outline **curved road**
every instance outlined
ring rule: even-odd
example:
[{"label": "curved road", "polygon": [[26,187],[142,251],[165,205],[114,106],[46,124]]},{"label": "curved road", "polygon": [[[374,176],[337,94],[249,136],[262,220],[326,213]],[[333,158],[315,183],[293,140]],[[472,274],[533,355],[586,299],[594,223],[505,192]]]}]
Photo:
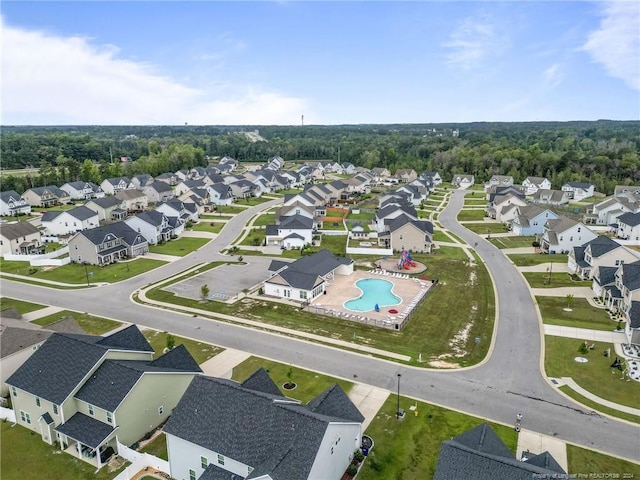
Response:
[{"label": "curved road", "polygon": [[507,424],[513,423],[517,412],[524,412],[523,428],[558,437],[569,442],[640,462],[640,427],[598,415],[593,415],[560,394],[546,382],[541,372],[541,332],[535,304],[521,275],[498,249],[458,224],[455,218],[463,203],[464,191],[454,191],[448,206],[439,217],[444,226],[469,243],[479,242],[477,250],[493,277],[498,299],[498,319],[494,345],[489,360],[479,366],[461,371],[440,371],[401,366],[388,361],[239,326],[134,304],[127,300],[132,291],[180,272],[196,264],[230,258],[219,254],[219,250],[233,241],[250,218],[259,210],[277,204],[277,200],[252,208],[233,217],[217,238],[197,251],[161,268],[113,285],[85,290],[65,291],[2,280],[2,295],[85,312],[163,330],[287,363],[293,364],[350,380],[357,376],[357,381],[394,391],[397,386],[397,374],[402,373],[401,394]]}]

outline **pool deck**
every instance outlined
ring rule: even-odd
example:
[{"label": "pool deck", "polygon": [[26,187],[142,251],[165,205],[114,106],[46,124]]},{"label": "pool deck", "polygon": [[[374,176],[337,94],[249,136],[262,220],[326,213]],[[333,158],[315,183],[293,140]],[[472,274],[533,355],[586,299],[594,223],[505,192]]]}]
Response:
[{"label": "pool deck", "polygon": [[[433,282],[410,277],[406,278],[404,274],[395,274],[389,271],[385,274],[368,271],[356,270],[353,274],[346,276],[336,275],[334,279],[330,280],[326,289],[326,294],[315,298],[306,309],[311,312],[328,315],[371,325],[394,329],[401,329],[403,325],[409,318],[415,307],[424,299],[426,294],[432,286]],[[392,292],[401,299],[401,303],[393,306],[380,306],[380,311],[356,312],[343,307],[346,301],[360,297],[362,291],[354,284],[359,280],[368,278],[388,280],[393,284]],[[399,312],[395,314],[389,313],[390,308]]]}]

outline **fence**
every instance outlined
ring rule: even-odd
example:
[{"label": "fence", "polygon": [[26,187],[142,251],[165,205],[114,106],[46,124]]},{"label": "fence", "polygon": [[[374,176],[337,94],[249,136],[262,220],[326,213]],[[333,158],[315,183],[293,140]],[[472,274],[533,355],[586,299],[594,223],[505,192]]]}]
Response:
[{"label": "fence", "polygon": [[356,247],[346,247],[346,253],[349,254],[375,255],[393,255],[393,251],[390,247],[389,249],[383,248],[378,248]]},{"label": "fence", "polygon": [[170,476],[170,469],[169,462],[149,454],[138,452],[118,442],[117,445],[118,451],[118,455],[132,463],[122,471],[114,480],[129,480],[142,470],[149,467],[161,471]]},{"label": "fence", "polygon": [[16,423],[16,420],[15,411],[9,408],[4,407],[0,407],[0,419],[7,420],[13,423]]},{"label": "fence", "polygon": [[21,261],[30,261],[38,260],[53,259],[65,255],[69,255],[69,250],[68,246],[59,249],[55,251],[43,254],[24,255],[22,254],[5,254],[4,257],[5,260]]}]

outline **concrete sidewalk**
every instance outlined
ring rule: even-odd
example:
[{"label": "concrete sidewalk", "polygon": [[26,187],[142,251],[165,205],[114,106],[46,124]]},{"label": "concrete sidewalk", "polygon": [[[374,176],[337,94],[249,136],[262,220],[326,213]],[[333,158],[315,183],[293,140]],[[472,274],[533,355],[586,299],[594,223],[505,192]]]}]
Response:
[{"label": "concrete sidewalk", "polygon": [[528,266],[522,266],[516,267],[519,271],[524,272],[547,272],[551,269],[554,274],[560,272],[565,273],[569,273],[568,263],[543,263],[543,264]]},{"label": "concrete sidewalk", "polygon": [[557,438],[545,435],[532,431],[522,429],[519,431],[516,455],[517,459],[521,459],[522,452],[526,451],[534,455],[548,451],[565,471],[568,471],[568,465],[566,443]]},{"label": "concrete sidewalk", "polygon": [[537,296],[565,297],[568,295],[572,295],[576,298],[590,298],[596,295],[590,287],[559,287],[555,288],[551,287],[552,288],[530,288],[532,295]]},{"label": "concrete sidewalk", "polygon": [[30,322],[37,319],[57,313],[64,310],[64,309],[57,307],[50,306],[32,312],[26,313],[22,315],[22,319]]},{"label": "concrete sidewalk", "polygon": [[523,254],[536,253],[534,247],[517,247],[515,248],[510,248],[500,249],[500,250],[504,255],[515,254]]},{"label": "concrete sidewalk", "polygon": [[545,335],[558,336],[583,340],[603,342],[617,344],[625,343],[626,337],[623,330],[615,331],[615,325],[612,321],[612,331],[607,331],[587,329],[555,325],[544,324],[544,329]]},{"label": "concrete sidewalk", "polygon": [[226,349],[217,355],[201,364],[200,367],[203,371],[205,375],[222,378],[231,379],[234,367],[241,363],[251,356],[249,353],[233,349]]},{"label": "concrete sidewalk", "polygon": [[[597,403],[615,410],[633,415],[640,416],[640,409],[635,408],[615,403],[597,396],[581,387],[570,377],[563,377],[554,380],[558,386],[566,385],[581,395]],[[613,375],[620,375],[620,373],[614,371]]]},{"label": "concrete sidewalk", "polygon": [[144,255],[143,259],[144,258],[159,260],[169,262],[174,262],[181,259],[183,257],[178,256],[168,255],[148,252]]},{"label": "concrete sidewalk", "polygon": [[362,429],[365,431],[380,409],[383,405],[390,394],[389,390],[384,390],[376,387],[360,383],[356,383],[348,395],[350,399],[363,415],[365,418]]}]

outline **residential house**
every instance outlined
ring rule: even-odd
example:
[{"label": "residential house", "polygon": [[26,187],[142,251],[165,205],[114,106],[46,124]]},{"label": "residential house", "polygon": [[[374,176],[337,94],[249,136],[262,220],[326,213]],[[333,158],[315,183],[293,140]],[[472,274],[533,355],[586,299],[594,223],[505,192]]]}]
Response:
[{"label": "residential house", "polygon": [[128,177],[116,177],[103,180],[100,186],[104,192],[108,195],[114,195],[119,192],[130,189],[135,189],[135,186]]},{"label": "residential house", "polygon": [[615,273],[615,288],[604,289],[603,296],[603,300],[607,308],[619,311],[623,313],[626,322],[625,329],[625,333],[628,343],[633,344],[640,345],[640,261],[630,263],[625,263],[619,266]]},{"label": "residential house", "polygon": [[154,179],[151,175],[147,174],[139,174],[131,177],[131,182],[134,186],[135,189],[143,191],[147,187],[153,184]]},{"label": "residential house", "polygon": [[148,252],[148,242],[143,236],[121,220],[111,224],[82,231],[70,239],[68,243],[71,262],[78,263],[83,263],[102,266],[124,259],[128,257],[133,258]]},{"label": "residential house", "polygon": [[181,181],[183,181],[191,179],[189,169],[182,169],[175,172],[175,175],[178,183]]},{"label": "residential house", "polygon": [[517,480],[530,480],[536,478],[565,478],[567,474],[564,470],[548,451],[537,454],[531,453],[519,460],[498,436],[488,423],[482,424],[451,439],[442,442],[433,478],[435,480],[496,480],[500,479]]},{"label": "residential house", "polygon": [[621,292],[616,286],[616,273],[619,267],[617,266],[602,266],[602,265],[593,269],[592,278],[592,289],[596,297],[604,298],[605,296],[609,298],[614,298],[616,305],[620,303],[622,296]]},{"label": "residential house", "polygon": [[173,189],[169,184],[161,181],[155,181],[147,186],[142,190],[147,199],[148,204],[156,204],[161,202],[165,202],[175,197]]},{"label": "residential house", "polygon": [[265,295],[307,303],[322,295],[331,280],[337,275],[349,275],[353,273],[354,263],[352,259],[336,256],[326,249],[314,254],[302,257],[294,262],[288,264],[278,261],[276,270],[268,268],[276,273],[264,282],[264,291]]},{"label": "residential house", "polygon": [[390,248],[395,252],[400,252],[406,250],[416,253],[430,253],[433,245],[433,223],[423,220],[414,220],[406,215],[401,215],[393,220],[389,225]]},{"label": "residential house", "polygon": [[188,191],[176,198],[182,202],[195,205],[200,212],[200,207],[205,208],[209,203],[209,189],[200,189],[196,188]]},{"label": "residential house", "polygon": [[0,254],[3,256],[7,254],[26,255],[43,253],[44,247],[41,242],[41,231],[31,223],[27,222],[10,223],[0,224]]},{"label": "residential house", "polygon": [[42,207],[47,208],[56,205],[69,203],[71,199],[68,193],[54,185],[50,185],[43,187],[34,187],[25,191],[22,196],[27,203],[33,207]]},{"label": "residential house", "polygon": [[375,219],[376,230],[380,233],[388,230],[387,226],[396,218],[402,215],[406,215],[413,220],[419,220],[418,214],[413,206],[396,205],[390,204],[381,208],[376,212]]},{"label": "residential house", "polygon": [[53,333],[7,380],[18,424],[39,434],[43,441],[51,445],[58,441],[60,450],[99,468],[104,465],[111,455],[118,452],[118,444],[130,445],[137,442],[146,434],[165,422],[182,397],[193,378],[203,373],[184,346],[180,345],[154,360],[154,350],[136,326],[132,325],[106,337]]},{"label": "residential house", "polygon": [[517,210],[513,217],[511,224],[511,229],[515,235],[524,236],[541,235],[544,231],[544,227],[547,221],[551,219],[555,219],[559,218],[557,214],[550,210],[533,205],[517,206]]},{"label": "residential house", "polygon": [[394,175],[397,180],[404,183],[409,183],[417,179],[418,177],[417,173],[412,169],[398,169]]},{"label": "residential house", "polygon": [[397,189],[396,192],[405,195],[407,198],[409,203],[415,206],[420,205],[424,201],[425,201],[428,195],[428,191],[426,188],[417,186],[416,185],[406,184]]},{"label": "residential house", "polygon": [[61,236],[73,234],[80,231],[96,227],[99,225],[99,217],[97,212],[85,206],[79,206],[72,209],[64,211],[49,211],[43,214],[41,218],[41,223],[45,233],[54,236]]},{"label": "residential house", "polygon": [[68,193],[71,200],[88,200],[94,198],[100,198],[105,196],[105,194],[99,186],[91,182],[85,182],[80,181],[76,182],[68,182],[61,186],[60,189]]},{"label": "residential house", "polygon": [[344,162],[342,165],[343,170],[344,174],[351,175],[352,175],[356,172],[356,168],[353,164],[348,162]]},{"label": "residential house", "polygon": [[451,186],[458,187],[462,189],[468,188],[474,185],[475,181],[474,175],[460,174],[454,174],[451,181]]},{"label": "residential house", "polygon": [[0,216],[16,216],[24,214],[31,214],[31,207],[23,197],[13,190],[0,192]]},{"label": "residential house", "polygon": [[184,202],[177,199],[173,199],[157,205],[156,209],[169,217],[176,217],[180,219],[185,223],[189,221],[197,222],[199,218],[199,209],[197,205],[193,203]]},{"label": "residential house", "polygon": [[207,188],[209,196],[209,203],[215,205],[230,205],[234,202],[234,197],[232,192],[232,188],[228,185],[222,184],[213,184]]},{"label": "residential house", "polygon": [[232,194],[235,199],[245,199],[254,196],[258,195],[260,191],[256,185],[248,180],[242,179],[241,180],[237,180],[228,184]]},{"label": "residential house", "polygon": [[566,192],[569,199],[576,201],[580,201],[594,196],[594,185],[592,184],[581,182],[568,182],[561,186],[562,191]]},{"label": "residential house", "polygon": [[189,172],[188,176],[193,180],[201,180],[205,178],[207,174],[205,168],[200,166],[197,166],[192,168]]},{"label": "residential house", "polygon": [[337,383],[330,387],[306,404],[283,395],[264,369],[259,369],[242,383],[219,378],[200,376],[195,377],[164,428],[169,456],[170,470],[172,478],[284,480],[339,480],[352,460],[354,452],[360,448],[363,416]]},{"label": "residential house", "polygon": [[492,201],[487,204],[487,216],[509,225],[513,220],[517,211],[517,207],[523,207],[527,205],[524,195],[519,195],[512,193],[508,193],[504,195],[497,195],[493,196]]},{"label": "residential house", "polygon": [[135,231],[141,234],[150,245],[155,245],[161,242],[165,242],[182,234],[184,227],[184,222],[176,217],[167,217],[164,213],[154,210],[148,210],[125,220],[125,223]]},{"label": "residential house", "polygon": [[595,269],[600,266],[605,266],[616,267],[624,263],[631,263],[640,260],[640,253],[630,249],[620,244],[614,240],[604,235],[599,235],[594,239],[580,246],[576,246],[569,252],[568,259],[568,271],[584,279],[591,279],[595,273]]},{"label": "residential house", "polygon": [[541,239],[541,251],[548,253],[568,253],[576,246],[584,244],[596,238],[597,234],[583,224],[568,218],[560,217],[561,218],[547,220],[544,226],[544,232]]},{"label": "residential house", "polygon": [[184,180],[179,182],[175,189],[175,196],[179,196],[193,189],[199,188],[200,189],[207,189],[207,184],[202,180]]},{"label": "residential house", "polygon": [[293,214],[295,215],[280,217],[278,225],[267,225],[265,232],[265,243],[268,245],[278,245],[284,249],[297,249],[312,243],[314,220],[308,216]]},{"label": "residential house", "polygon": [[617,223],[616,236],[621,239],[628,240],[635,245],[640,245],[640,212],[634,213],[628,212],[620,215],[617,219]]},{"label": "residential house", "polygon": [[391,174],[388,169],[380,167],[376,167],[371,170],[371,174],[372,173],[374,178],[374,182],[379,183],[386,182],[390,180]]},{"label": "residential house", "polygon": [[592,208],[588,208],[584,218],[585,223],[592,224],[613,226],[614,229],[617,229],[617,218],[625,213],[636,213],[640,212],[640,195],[636,201],[631,195],[622,195],[609,197],[602,201],[594,204]]},{"label": "residential house", "polygon": [[533,195],[532,202],[536,204],[542,205],[557,206],[565,205],[569,203],[569,198],[566,192],[557,190],[538,189]]},{"label": "residential house", "polygon": [[512,176],[498,175],[493,175],[489,180],[489,181],[484,184],[485,191],[489,191],[493,187],[508,187],[514,185],[514,179]]},{"label": "residential house", "polygon": [[440,185],[444,182],[443,181],[439,173],[430,171],[426,171],[421,174],[421,178],[430,179],[432,183],[436,186]]},{"label": "residential house", "polygon": [[155,181],[157,181],[165,183],[171,186],[175,186],[178,184],[179,180],[176,174],[172,173],[164,173],[155,177]]},{"label": "residential house", "polygon": [[109,195],[109,197],[97,198],[90,200],[83,205],[98,213],[99,222],[114,221],[121,220],[126,218],[126,212],[122,207],[123,202],[117,198]]},{"label": "residential house", "polygon": [[524,187],[526,195],[532,195],[540,189],[551,190],[551,182],[547,178],[541,177],[536,177],[530,176],[525,179],[522,183],[523,188]]},{"label": "residential house", "polygon": [[126,190],[120,191],[115,194],[116,198],[122,201],[122,208],[129,212],[140,212],[145,210],[148,206],[148,199],[146,195],[141,191],[136,189],[130,189]]}]

